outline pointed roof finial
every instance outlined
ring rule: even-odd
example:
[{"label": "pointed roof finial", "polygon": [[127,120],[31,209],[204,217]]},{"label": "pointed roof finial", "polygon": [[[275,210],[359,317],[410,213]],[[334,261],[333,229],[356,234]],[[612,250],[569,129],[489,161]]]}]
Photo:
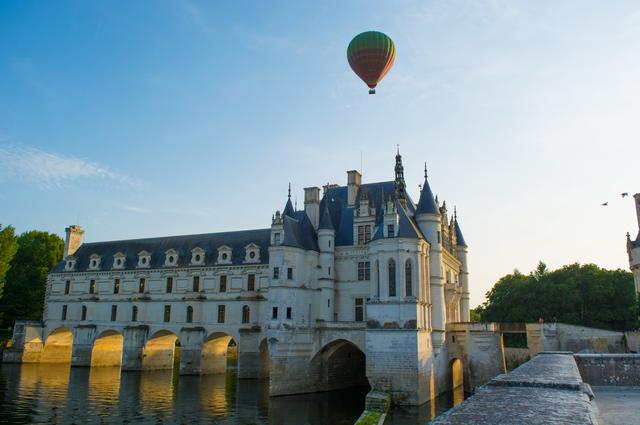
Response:
[{"label": "pointed roof finial", "polygon": [[457,206],[454,205],[454,213],[453,217],[456,222],[457,220]]},{"label": "pointed roof finial", "polygon": [[426,179],[428,177],[427,170],[427,165],[425,161],[424,166],[424,178]]},{"label": "pointed roof finial", "polygon": [[288,198],[292,197],[291,196],[291,184],[289,181],[288,188]]},{"label": "pointed roof finial", "polygon": [[399,144],[395,145],[397,146],[397,155],[399,155]]}]

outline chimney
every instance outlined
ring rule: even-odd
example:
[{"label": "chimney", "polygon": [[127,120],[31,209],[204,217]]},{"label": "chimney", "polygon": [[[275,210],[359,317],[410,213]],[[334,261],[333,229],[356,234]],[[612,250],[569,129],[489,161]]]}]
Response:
[{"label": "chimney", "polygon": [[640,193],[635,193],[634,196],[636,208],[637,219],[638,221],[639,233],[640,235]]},{"label": "chimney", "polygon": [[320,200],[319,196],[320,192],[320,188],[316,187],[309,187],[304,189],[304,206],[305,212],[308,217],[316,230],[318,230],[320,210],[319,212]]},{"label": "chimney", "polygon": [[64,258],[73,255],[79,248],[82,244],[83,240],[84,230],[78,225],[71,225],[65,229],[65,241]]},{"label": "chimney", "polygon": [[351,171],[347,171],[348,179],[348,207],[354,207],[360,184],[361,184],[361,175],[358,171],[354,170],[349,170]]}]

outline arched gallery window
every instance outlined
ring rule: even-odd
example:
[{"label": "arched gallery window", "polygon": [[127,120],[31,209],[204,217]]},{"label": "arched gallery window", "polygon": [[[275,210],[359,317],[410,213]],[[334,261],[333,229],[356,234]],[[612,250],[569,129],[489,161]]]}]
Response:
[{"label": "arched gallery window", "polygon": [[406,296],[412,296],[412,265],[411,260],[407,260],[405,264],[405,291]]},{"label": "arched gallery window", "polygon": [[396,265],[394,260],[390,259],[388,263],[388,272],[389,292],[389,297],[396,296]]},{"label": "arched gallery window", "polygon": [[249,306],[245,305],[242,309],[242,323],[249,323],[250,321],[250,310]]}]

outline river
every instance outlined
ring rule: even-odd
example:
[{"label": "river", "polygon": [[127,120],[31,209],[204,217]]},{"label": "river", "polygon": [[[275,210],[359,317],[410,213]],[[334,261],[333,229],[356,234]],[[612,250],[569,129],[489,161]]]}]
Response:
[{"label": "river", "polygon": [[[352,425],[363,410],[367,388],[361,388],[292,396],[268,397],[268,380],[238,380],[235,369],[231,368],[223,375],[180,376],[170,371],[132,372],[120,372],[120,368],[72,368],[68,365],[42,364],[1,364],[0,369],[0,422],[17,424],[32,423],[190,423],[203,423],[243,425]],[[425,424],[433,417],[451,406],[455,398],[450,393],[418,408],[402,408],[394,410],[386,423],[393,425],[406,425]]]}]

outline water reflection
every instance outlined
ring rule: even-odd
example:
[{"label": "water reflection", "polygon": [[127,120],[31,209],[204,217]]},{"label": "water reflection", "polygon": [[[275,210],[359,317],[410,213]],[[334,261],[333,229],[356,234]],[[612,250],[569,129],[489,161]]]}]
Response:
[{"label": "water reflection", "polygon": [[455,405],[460,403],[469,395],[465,393],[463,387],[459,386],[455,390],[443,394],[431,401],[417,407],[413,406],[399,406],[393,409],[387,417],[384,425],[406,425],[427,424],[434,419]]},{"label": "water reflection", "polygon": [[363,409],[367,388],[283,397],[268,397],[268,380],[238,380],[236,369],[229,369],[226,374],[194,376],[179,376],[171,371],[122,372],[117,368],[71,368],[67,365],[49,365],[26,364],[22,365],[0,365],[0,421],[4,423],[25,423],[44,422],[67,423],[123,423],[188,423],[211,422],[223,425],[249,424],[262,425],[331,425],[353,424]]}]

